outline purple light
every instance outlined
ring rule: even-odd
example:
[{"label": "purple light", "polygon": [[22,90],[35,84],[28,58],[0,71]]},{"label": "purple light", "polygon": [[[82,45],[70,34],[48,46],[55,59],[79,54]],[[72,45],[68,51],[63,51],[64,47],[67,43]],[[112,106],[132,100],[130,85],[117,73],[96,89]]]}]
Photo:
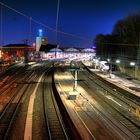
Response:
[{"label": "purple light", "polygon": [[96,46],[92,46],[91,48],[96,49]]}]

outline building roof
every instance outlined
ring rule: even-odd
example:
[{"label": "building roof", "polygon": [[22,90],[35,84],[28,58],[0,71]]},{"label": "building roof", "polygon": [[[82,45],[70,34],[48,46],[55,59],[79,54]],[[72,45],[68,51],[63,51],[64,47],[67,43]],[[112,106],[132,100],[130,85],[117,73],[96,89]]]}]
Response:
[{"label": "building roof", "polygon": [[54,48],[49,51],[50,52],[62,52],[62,50],[57,48]]},{"label": "building roof", "polygon": [[2,46],[1,49],[6,50],[11,49],[9,50],[22,49],[26,49],[24,50],[29,49],[35,50],[33,49],[36,49],[32,46],[24,44],[7,44],[9,45]]},{"label": "building roof", "polygon": [[87,49],[82,49],[81,52],[95,52],[95,50],[90,48],[85,48]]},{"label": "building roof", "polygon": [[41,45],[39,52],[40,51],[45,52],[49,52],[51,49],[56,48],[57,48],[57,45],[52,44],[48,44],[46,45]]},{"label": "building roof", "polygon": [[4,46],[2,47],[32,47],[30,45],[24,44],[8,44]]},{"label": "building roof", "polygon": [[66,52],[79,52],[79,50],[74,48],[69,48],[64,51]]}]

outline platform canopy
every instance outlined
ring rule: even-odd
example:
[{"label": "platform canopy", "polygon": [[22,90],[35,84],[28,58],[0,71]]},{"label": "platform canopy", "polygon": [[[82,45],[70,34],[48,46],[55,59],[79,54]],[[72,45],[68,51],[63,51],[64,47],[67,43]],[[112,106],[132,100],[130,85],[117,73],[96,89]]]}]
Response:
[{"label": "platform canopy", "polygon": [[49,52],[62,52],[62,50],[57,48],[52,48],[54,49],[49,50]]},{"label": "platform canopy", "polygon": [[79,50],[74,48],[69,48],[64,51],[66,52],[79,52]]},{"label": "platform canopy", "polygon": [[81,52],[95,52],[95,50],[90,48],[86,48],[86,49],[81,50]]}]

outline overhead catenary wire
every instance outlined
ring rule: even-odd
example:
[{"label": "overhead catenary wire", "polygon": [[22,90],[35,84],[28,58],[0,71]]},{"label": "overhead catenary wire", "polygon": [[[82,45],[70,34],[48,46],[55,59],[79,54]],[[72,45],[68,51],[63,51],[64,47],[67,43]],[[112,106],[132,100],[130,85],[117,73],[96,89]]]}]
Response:
[{"label": "overhead catenary wire", "polygon": [[57,32],[64,35],[73,37],[74,38],[75,38],[83,40],[91,41],[91,39],[87,38],[77,35],[69,33],[63,31],[57,30],[57,27],[56,29],[46,25],[47,24],[44,24],[41,22],[33,18],[30,17],[32,16],[29,16],[11,7],[1,2],[0,1],[0,5],[5,7],[13,11],[22,16],[31,21],[39,25],[40,25],[45,28],[53,32]]},{"label": "overhead catenary wire", "polygon": [[58,33],[62,34],[76,38],[84,40],[90,41],[92,40],[81,36],[80,36],[73,34],[68,33],[61,31],[58,30]]},{"label": "overhead catenary wire", "polygon": [[1,2],[0,1],[0,5],[1,5],[17,13],[23,16],[28,19],[30,19],[30,17],[26,15],[21,12],[20,12],[17,10]]},{"label": "overhead catenary wire", "polygon": [[[0,3],[1,11],[0,20],[1,18],[0,28],[1,32],[0,30],[1,40],[1,44],[3,39],[2,37],[3,31],[2,27],[3,29],[2,25],[3,27],[3,7],[5,7],[13,11],[29,20],[30,20],[30,25],[32,21],[33,22],[39,25],[40,25],[45,28],[53,32],[56,32],[57,35],[57,33],[62,34],[66,36],[68,36],[82,40],[88,41],[88,42],[92,40],[92,39],[87,38],[74,34],[69,33],[62,31],[58,30],[58,24],[57,26],[58,18],[58,14],[57,16],[56,24],[56,28],[51,28],[53,27],[48,26],[45,24],[44,24],[41,22],[35,19],[30,16],[28,16],[25,14],[5,4],[1,2]],[[99,44],[110,45],[130,46],[139,46],[139,44],[132,44],[118,43],[114,43],[98,42],[94,42],[95,45],[95,43]],[[30,28],[30,34],[31,32],[31,26]],[[59,2],[58,5],[59,7]],[[58,8],[57,10],[59,10]],[[58,13],[58,11],[56,12]]]}]

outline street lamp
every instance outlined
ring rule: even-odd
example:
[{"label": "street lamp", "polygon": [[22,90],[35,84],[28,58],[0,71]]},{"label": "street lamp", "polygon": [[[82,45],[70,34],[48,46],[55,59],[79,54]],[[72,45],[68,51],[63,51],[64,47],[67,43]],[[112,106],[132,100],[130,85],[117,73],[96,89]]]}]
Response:
[{"label": "street lamp", "polygon": [[130,62],[130,66],[135,67],[134,76],[135,78],[137,75],[136,63],[134,62]]},{"label": "street lamp", "polygon": [[116,61],[117,64],[120,64],[120,60],[118,58]]},{"label": "street lamp", "polygon": [[112,64],[111,59],[107,59],[107,60],[110,64],[110,70],[109,71],[111,75],[112,72]]},{"label": "street lamp", "polygon": [[136,65],[135,62],[130,62],[130,66],[135,66]]},{"label": "street lamp", "polygon": [[116,61],[117,67],[118,70],[118,67],[120,72],[120,62],[121,62],[118,58]]}]

